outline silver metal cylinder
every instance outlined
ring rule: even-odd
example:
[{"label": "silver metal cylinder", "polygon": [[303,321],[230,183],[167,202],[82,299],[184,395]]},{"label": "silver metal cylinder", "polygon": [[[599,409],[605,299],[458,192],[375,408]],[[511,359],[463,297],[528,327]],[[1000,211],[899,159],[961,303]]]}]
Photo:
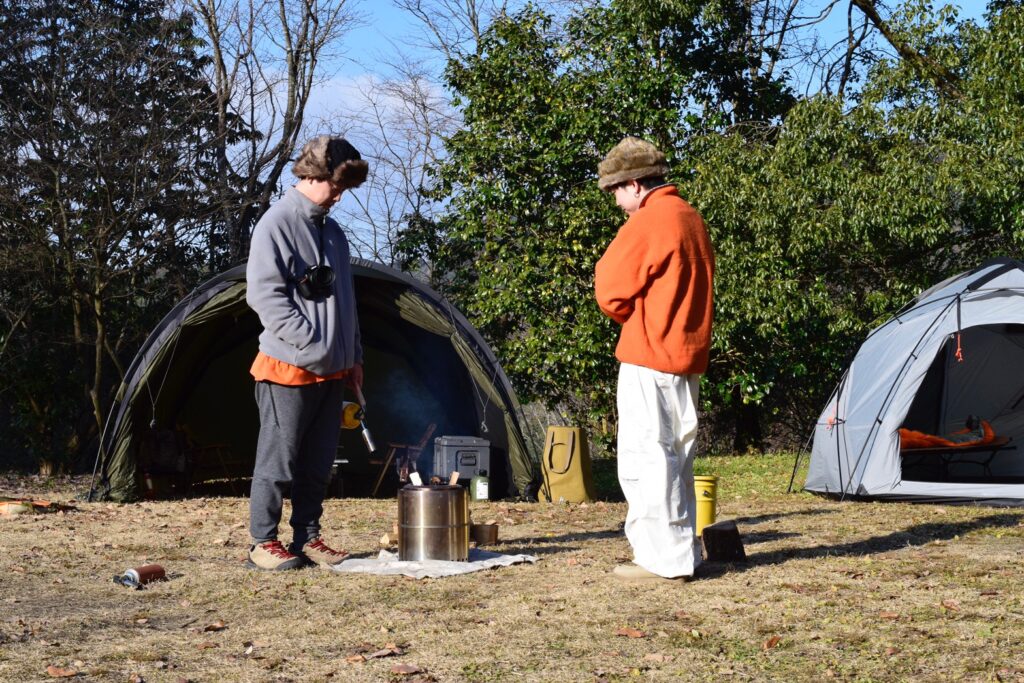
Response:
[{"label": "silver metal cylinder", "polygon": [[375,443],[369,430],[364,421],[361,426],[361,433],[369,453],[373,454],[376,450]]},{"label": "silver metal cylinder", "polygon": [[399,490],[398,501],[399,544],[399,559],[403,561],[429,560],[468,561],[470,523],[468,490],[464,487],[447,485],[417,486],[409,485]]}]

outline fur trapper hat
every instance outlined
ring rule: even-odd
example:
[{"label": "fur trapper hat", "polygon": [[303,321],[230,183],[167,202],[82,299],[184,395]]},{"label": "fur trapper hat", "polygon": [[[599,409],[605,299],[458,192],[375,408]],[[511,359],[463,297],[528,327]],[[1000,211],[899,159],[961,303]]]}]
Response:
[{"label": "fur trapper hat", "polygon": [[665,155],[649,142],[638,138],[629,136],[618,143],[598,165],[598,186],[605,191],[611,191],[616,185],[631,180],[652,177],[665,176],[669,170]]},{"label": "fur trapper hat", "polygon": [[360,153],[344,138],[325,135],[317,137],[305,144],[292,168],[293,175],[301,179],[330,180],[346,189],[357,187],[366,180],[368,173],[368,163],[361,159]]}]

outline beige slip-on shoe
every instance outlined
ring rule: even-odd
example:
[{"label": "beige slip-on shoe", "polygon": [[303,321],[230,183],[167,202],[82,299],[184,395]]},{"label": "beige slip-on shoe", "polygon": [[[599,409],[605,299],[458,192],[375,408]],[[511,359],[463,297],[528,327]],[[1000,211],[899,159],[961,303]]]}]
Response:
[{"label": "beige slip-on shoe", "polygon": [[649,571],[638,565],[632,564],[618,565],[613,569],[613,574],[620,580],[632,582],[655,581],[682,581],[689,580],[693,577],[684,576],[676,577],[664,577]]}]

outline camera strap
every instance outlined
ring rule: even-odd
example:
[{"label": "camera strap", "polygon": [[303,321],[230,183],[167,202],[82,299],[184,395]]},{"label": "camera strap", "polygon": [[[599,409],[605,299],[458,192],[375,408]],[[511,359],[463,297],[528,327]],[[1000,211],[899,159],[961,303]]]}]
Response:
[{"label": "camera strap", "polygon": [[325,266],[324,234],[326,222],[326,215],[315,217],[314,222],[318,229],[319,237],[319,244],[318,265],[321,267]]}]

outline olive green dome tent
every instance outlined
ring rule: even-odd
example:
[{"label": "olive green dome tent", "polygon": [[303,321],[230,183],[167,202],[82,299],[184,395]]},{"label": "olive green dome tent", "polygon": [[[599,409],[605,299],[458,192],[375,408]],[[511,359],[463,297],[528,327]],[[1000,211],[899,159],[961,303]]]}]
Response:
[{"label": "olive green dome tent", "polygon": [[[394,495],[399,480],[388,454],[407,455],[411,450],[389,448],[389,444],[424,445],[415,461],[422,474],[432,472],[434,439],[444,436],[469,436],[488,440],[492,497],[528,495],[534,491],[537,471],[523,435],[519,401],[492,351],[463,315],[433,290],[404,273],[371,261],[352,259],[364,357],[366,419],[377,449],[370,454],[358,429],[342,431],[336,466],[345,496]],[[91,496],[122,501],[134,500],[143,495],[188,495],[220,481],[239,494],[252,471],[259,422],[249,368],[258,350],[259,318],[245,303],[245,264],[209,279],[177,304],[152,332],[135,357],[117,393],[101,441]]]}]

